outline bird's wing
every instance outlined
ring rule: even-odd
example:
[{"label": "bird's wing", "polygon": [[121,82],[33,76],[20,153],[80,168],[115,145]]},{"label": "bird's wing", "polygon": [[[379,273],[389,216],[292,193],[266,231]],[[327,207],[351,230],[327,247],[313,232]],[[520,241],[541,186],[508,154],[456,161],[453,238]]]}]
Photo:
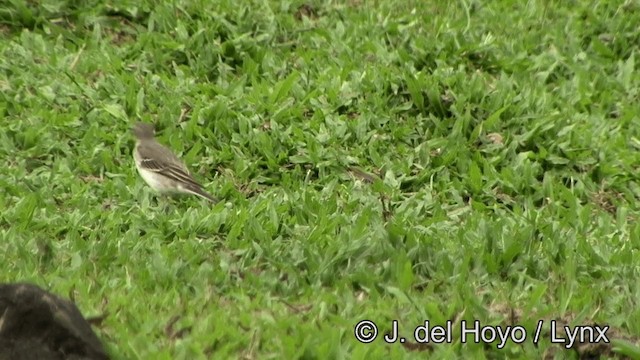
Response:
[{"label": "bird's wing", "polygon": [[[158,173],[176,181],[191,185],[192,186],[201,187],[201,185],[195,181],[184,163],[168,149],[159,144],[156,143],[151,145],[147,144],[140,144],[139,149],[139,153],[141,158],[139,165],[146,170],[152,171]],[[155,154],[152,156],[149,154]]]}]

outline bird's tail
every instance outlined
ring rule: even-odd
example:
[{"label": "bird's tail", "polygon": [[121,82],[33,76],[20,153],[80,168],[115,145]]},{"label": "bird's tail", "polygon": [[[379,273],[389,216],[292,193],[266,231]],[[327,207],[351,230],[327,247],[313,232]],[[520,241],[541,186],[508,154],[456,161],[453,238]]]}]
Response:
[{"label": "bird's tail", "polygon": [[200,187],[192,186],[188,186],[184,188],[184,190],[192,194],[208,200],[214,204],[218,203],[220,201],[219,200],[211,195],[201,188]]}]

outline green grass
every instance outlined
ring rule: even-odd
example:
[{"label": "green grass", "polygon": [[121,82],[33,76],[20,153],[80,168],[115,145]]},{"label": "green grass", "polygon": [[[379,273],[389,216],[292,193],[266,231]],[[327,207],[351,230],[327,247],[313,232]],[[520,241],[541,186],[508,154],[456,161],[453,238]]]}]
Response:
[{"label": "green grass", "polygon": [[[107,315],[96,331],[114,359],[218,359],[540,358],[551,353],[548,335],[536,347],[531,341],[538,319],[558,319],[573,324],[611,325],[610,334],[634,344],[640,336],[640,269],[639,88],[640,7],[635,2],[601,1],[316,1],[304,9],[301,1],[235,1],[175,0],[162,5],[149,1],[92,2],[11,0],[0,6],[0,266],[0,282],[30,281],[64,296],[72,295],[85,316]],[[209,191],[225,201],[212,209],[196,197],[170,199],[166,210],[135,172],[131,155],[133,140],[128,128],[137,120],[156,123],[160,141],[177,151]],[[515,323],[528,329],[527,342],[504,347],[460,342],[426,347],[384,343],[382,337],[398,319],[401,335],[410,338],[416,325],[478,320],[487,325]],[[377,322],[380,332],[373,344],[361,344],[354,338],[354,325],[363,318]],[[622,343],[603,355],[640,357],[639,347]],[[381,177],[371,182],[346,170],[352,165]],[[578,358],[580,351],[556,349],[556,358]]]}]

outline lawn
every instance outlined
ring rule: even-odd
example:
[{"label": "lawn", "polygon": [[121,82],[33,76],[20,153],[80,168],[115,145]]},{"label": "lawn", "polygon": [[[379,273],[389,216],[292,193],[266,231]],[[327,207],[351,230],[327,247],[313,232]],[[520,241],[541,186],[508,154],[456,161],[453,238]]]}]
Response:
[{"label": "lawn", "polygon": [[[511,359],[604,357],[640,359],[640,206],[640,117],[638,72],[640,7],[635,1],[393,1],[389,0],[299,1],[112,1],[8,0],[0,6],[0,282],[27,281],[74,300],[86,317],[97,317],[94,328],[113,359],[441,359],[464,358]],[[132,158],[133,138],[129,128],[137,121],[156,123],[159,141],[175,150],[209,192],[224,200],[214,206],[194,196],[158,197],[137,174]],[[475,343],[461,332],[474,321],[512,331],[513,340]],[[551,339],[567,339],[578,324],[604,331],[611,343],[552,344]],[[416,342],[413,329],[426,321],[451,335],[444,344]],[[377,324],[378,337],[366,345],[357,340],[353,329],[364,319]],[[383,336],[393,330],[393,319],[404,342],[386,343]]]}]

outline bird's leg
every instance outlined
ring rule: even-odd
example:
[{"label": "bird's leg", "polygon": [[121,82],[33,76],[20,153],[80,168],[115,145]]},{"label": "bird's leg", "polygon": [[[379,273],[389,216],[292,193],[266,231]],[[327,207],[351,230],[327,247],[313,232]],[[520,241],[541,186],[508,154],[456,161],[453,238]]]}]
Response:
[{"label": "bird's leg", "polygon": [[160,206],[165,215],[170,215],[173,209],[173,207],[170,201],[170,197],[168,196],[159,196],[158,199],[159,206]]}]

